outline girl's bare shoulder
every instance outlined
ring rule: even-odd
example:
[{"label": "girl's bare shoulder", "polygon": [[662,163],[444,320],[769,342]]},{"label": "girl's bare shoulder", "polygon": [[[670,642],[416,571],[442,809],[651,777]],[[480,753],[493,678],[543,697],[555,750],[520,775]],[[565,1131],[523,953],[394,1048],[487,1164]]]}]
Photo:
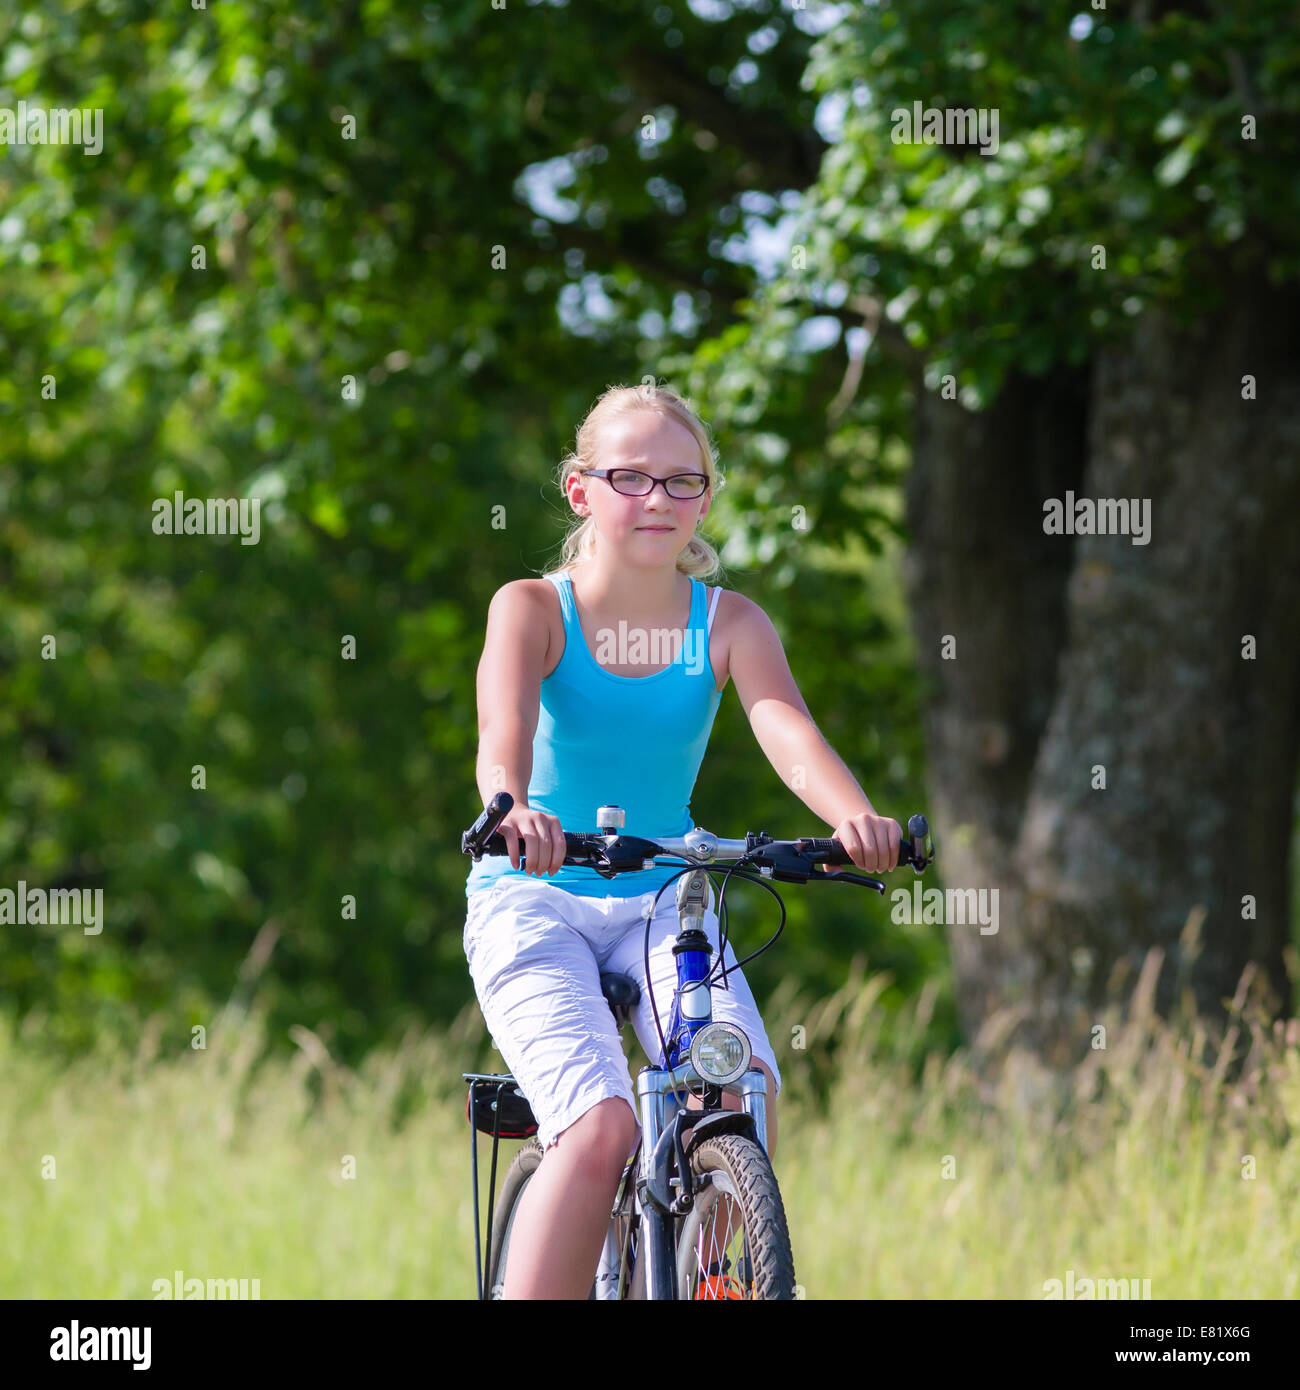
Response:
[{"label": "girl's bare shoulder", "polygon": [[718,678],[717,689],[722,690],[730,677],[732,652],[744,638],[744,634],[755,621],[755,615],[764,620],[766,616],[757,603],[735,590],[724,588],[718,597],[710,637],[710,650],[714,657],[713,665]]},{"label": "girl's bare shoulder", "polygon": [[737,590],[723,588],[717,600],[713,628],[713,633],[718,635],[735,630],[739,626],[753,620],[754,615],[766,616],[758,604]]},{"label": "girl's bare shoulder", "polygon": [[[559,632],[559,649],[563,646],[563,621],[558,595],[551,581],[540,577],[525,577],[506,582],[497,589],[490,603],[488,617],[489,631],[495,627],[507,635],[508,640],[514,641],[525,636],[534,639],[545,633],[544,651],[548,659]],[[557,663],[548,660],[547,671]]]},{"label": "girl's bare shoulder", "polygon": [[536,616],[549,611],[552,605],[559,611],[558,597],[552,583],[545,578],[535,577],[526,577],[505,582],[495,593],[491,605],[515,612],[531,613]]},{"label": "girl's bare shoulder", "polygon": [[546,648],[543,663],[543,678],[549,675],[559,663],[565,646],[563,613],[557,588],[552,581],[544,577],[528,577],[513,581],[507,587],[515,586],[518,596],[517,601],[528,605],[534,623],[543,628],[546,634]]}]

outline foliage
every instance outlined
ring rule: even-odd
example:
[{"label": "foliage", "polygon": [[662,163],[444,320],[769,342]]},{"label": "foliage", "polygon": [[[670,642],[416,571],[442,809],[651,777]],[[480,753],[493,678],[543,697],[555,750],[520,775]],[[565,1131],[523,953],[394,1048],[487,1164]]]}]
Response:
[{"label": "foliage", "polygon": [[[771,154],[769,177],[811,176],[810,101],[797,84],[812,38],[761,9],[719,22],[680,17],[715,115],[735,118],[714,148],[683,139],[672,103],[646,98],[681,71],[680,32],[639,4],[601,5],[580,22],[548,6],[220,3],[199,11],[125,0],[90,1],[0,18],[0,100],[104,109],[103,154],[49,145],[8,146],[0,166],[0,584],[1,861],[4,886],[102,887],[107,924],[97,937],[62,928],[8,927],[0,941],[0,1000],[49,1041],[78,1050],[108,1030],[132,1037],[141,1011],[164,1010],[174,1037],[256,987],[282,1046],[290,1024],[308,1024],[350,1061],[415,1020],[451,1018],[471,991],[460,946],[465,871],[458,833],[476,815],[474,669],[491,592],[550,559],[565,515],[549,480],[581,414],[608,381],[633,380],[723,330],[755,275],[716,249]],[[754,561],[728,576],[773,612],[815,713],[883,811],[915,809],[921,768],[903,642],[871,605],[890,603],[886,570],[845,572],[807,548],[793,569]],[[895,939],[883,913],[832,889],[756,967],[759,991],[788,972],[830,988],[865,939],[908,986],[940,965],[941,946]],[[723,834],[752,814],[775,833],[822,829],[774,778],[733,707],[719,721],[694,811]],[[175,494],[259,500],[262,539],[155,535],[153,503]],[[730,79],[769,20],[786,38],[763,54],[761,81]],[[855,681],[839,667],[844,632],[854,633]],[[538,193],[538,179],[564,188],[559,207]],[[654,117],[654,139],[643,139],[638,102]]]},{"label": "foliage", "polygon": [[[791,241],[806,254],[806,266],[790,266],[755,302],[753,367],[765,345],[813,315],[850,310],[924,362],[926,388],[933,390],[948,373],[959,378],[964,402],[977,409],[990,402],[1009,368],[1040,376],[1057,362],[1082,363],[1098,341],[1129,334],[1134,316],[1158,302],[1188,322],[1214,309],[1236,274],[1259,267],[1278,285],[1300,277],[1300,189],[1293,174],[1300,154],[1300,61],[1291,6],[1277,0],[1247,7],[1149,5],[1113,12],[1053,2],[1032,12],[979,2],[956,9],[940,0],[852,7],[814,46],[805,77],[807,87],[835,105],[840,127],[814,186],[803,196]],[[959,127],[945,144],[902,124],[916,109],[978,114],[996,140],[986,153]],[[741,375],[746,333],[735,331],[728,367]]]}]

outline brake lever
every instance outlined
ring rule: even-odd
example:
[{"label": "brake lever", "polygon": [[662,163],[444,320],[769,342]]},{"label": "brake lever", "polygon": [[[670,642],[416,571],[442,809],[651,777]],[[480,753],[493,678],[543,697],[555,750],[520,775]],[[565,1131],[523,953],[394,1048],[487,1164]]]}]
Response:
[{"label": "brake lever", "polygon": [[872,877],[846,872],[842,870],[834,874],[810,872],[806,881],[848,882],[860,884],[874,888],[883,896],[887,890],[884,882]]}]

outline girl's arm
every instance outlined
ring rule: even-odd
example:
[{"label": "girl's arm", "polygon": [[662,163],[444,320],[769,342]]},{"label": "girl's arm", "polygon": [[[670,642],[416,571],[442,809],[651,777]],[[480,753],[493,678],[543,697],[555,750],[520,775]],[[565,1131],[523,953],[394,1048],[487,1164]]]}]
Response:
[{"label": "girl's arm", "polygon": [[497,791],[508,791],[516,806],[527,807],[527,788],[531,776],[532,744],[539,713],[541,675],[548,639],[546,621],[540,620],[525,582],[511,581],[497,591],[489,606],[484,646],[477,673],[478,750],[476,780],[485,805]]},{"label": "girl's arm", "polygon": [[876,814],[862,788],[817,728],[793,678],[779,637],[765,611],[746,597],[735,594],[741,612],[733,622],[728,669],[759,746],[781,778],[813,812],[830,825],[856,866],[869,872],[896,868],[903,833],[897,821]]},{"label": "girl's arm", "polygon": [[507,791],[515,803],[499,828],[510,854],[511,868],[519,869],[521,846],[531,874],[555,873],[560,868],[566,851],[562,828],[557,818],[529,807],[527,792],[532,770],[532,745],[540,710],[540,687],[549,641],[546,613],[533,584],[540,581],[519,580],[506,583],[494,596],[489,607],[484,646],[477,673],[478,749],[475,778],[485,806],[497,791]]}]

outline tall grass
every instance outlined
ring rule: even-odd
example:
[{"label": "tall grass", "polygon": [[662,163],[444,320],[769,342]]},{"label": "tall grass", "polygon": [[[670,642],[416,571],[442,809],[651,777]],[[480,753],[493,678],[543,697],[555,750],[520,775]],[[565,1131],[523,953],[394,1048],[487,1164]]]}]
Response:
[{"label": "tall grass", "polygon": [[[1152,950],[1128,1007],[1105,1016],[1106,1041],[1066,1077],[1049,1074],[1032,1057],[1012,1049],[991,1069],[966,1053],[926,1056],[919,1085],[899,1055],[881,1055],[867,981],[812,1009],[791,1004],[789,1018],[843,1013],[841,1061],[825,1112],[792,1123],[779,1140],[778,1167],[800,1278],[808,1298],[1043,1298],[1050,1281],[1132,1279],[1152,1298],[1296,1298],[1300,1274],[1294,1256],[1300,1236],[1300,1140],[1300,1027],[1295,1019],[1269,1027],[1247,1009],[1248,970],[1225,1031],[1215,1032],[1188,1014],[1162,1021],[1150,1009],[1162,953]],[[990,1051],[1010,1020],[993,1018],[980,1041]],[[798,1073],[783,1060],[786,1081]]]},{"label": "tall grass", "polygon": [[[783,988],[764,1009],[783,1073],[776,1164],[790,1224],[800,1285],[806,1298],[1042,1298],[1049,1279],[1149,1279],[1152,1298],[1296,1297],[1300,1235],[1300,1038],[1295,1021],[1267,1029],[1239,993],[1225,1038],[1188,1016],[1162,1022],[1149,1007],[1160,957],[1153,951],[1133,999],[1107,1019],[1107,1041],[1066,1078],[1051,1077],[1014,1050],[994,1070],[967,1054],[917,1053],[934,995],[922,994],[903,1028],[885,1027],[881,977],[856,973],[836,995],[814,1000]],[[214,1024],[202,1051],[148,1028],[131,1055],[107,1047],[68,1066],[47,1059],[34,1030],[0,1026],[0,1236],[10,1257],[0,1264],[0,1297],[152,1298],[155,1279],[259,1279],[261,1298],[467,1298],[475,1281],[464,1070],[501,1069],[473,1004],[445,1032],[415,1032],[353,1071],[336,1065],[314,1033],[296,1028],[292,1056],[270,1048],[262,1016],[233,1008]],[[480,1142],[480,1175],[485,1184],[488,1143]],[[503,1168],[517,1145],[503,1143]]]}]

